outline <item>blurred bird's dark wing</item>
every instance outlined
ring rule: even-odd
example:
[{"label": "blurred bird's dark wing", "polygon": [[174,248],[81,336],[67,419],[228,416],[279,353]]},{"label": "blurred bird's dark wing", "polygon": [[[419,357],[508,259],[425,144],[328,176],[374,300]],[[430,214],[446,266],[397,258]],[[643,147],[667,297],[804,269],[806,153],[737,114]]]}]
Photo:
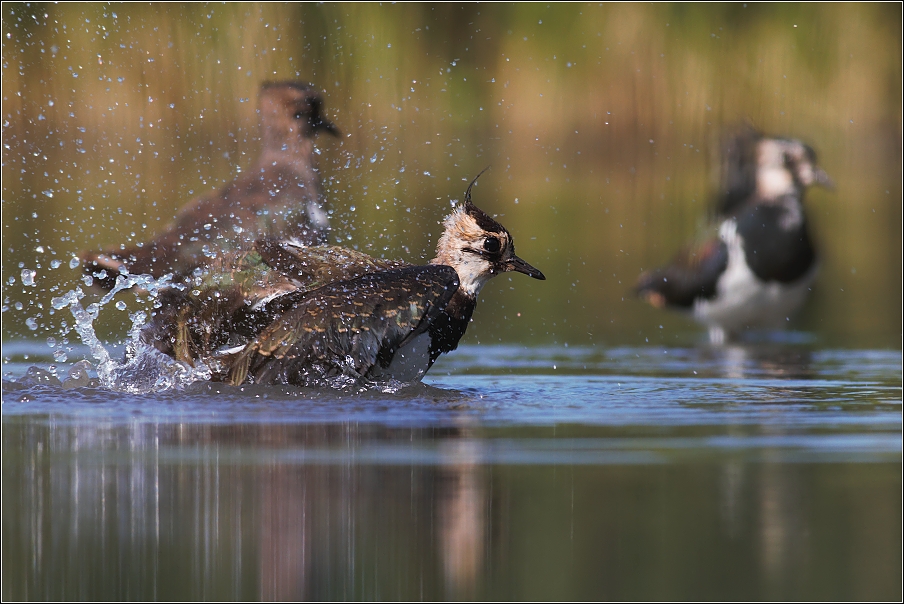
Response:
[{"label": "blurred bird's dark wing", "polygon": [[781,283],[791,283],[806,275],[812,268],[816,260],[816,252],[809,235],[806,218],[801,209],[799,219],[790,224],[788,207],[799,206],[801,202],[798,196],[783,196],[788,200],[786,204],[759,204],[747,208],[737,216],[737,232],[742,238],[746,261],[753,273],[763,281],[777,281]]},{"label": "blurred bird's dark wing", "polygon": [[634,291],[656,307],[670,306],[691,307],[697,298],[712,298],[716,293],[716,285],[719,277],[726,269],[728,262],[728,250],[724,242],[719,239],[713,239],[698,247],[687,248],[677,254],[670,265],[645,273],[639,278]]},{"label": "blurred bird's dark wing", "polygon": [[727,216],[733,214],[756,194],[757,157],[757,145],[763,136],[746,121],[723,135],[721,146],[721,161],[720,188],[714,209],[716,216]]},{"label": "blurred bird's dark wing", "polygon": [[291,305],[235,356],[223,361],[231,367],[226,381],[236,386],[250,380],[259,383],[315,384],[336,376],[343,376],[357,380],[366,379],[374,368],[389,366],[396,351],[424,332],[443,310],[459,287],[458,276],[453,268],[439,265],[409,267],[369,274],[347,281],[335,282],[321,288],[301,294],[284,296],[273,302],[280,306]]},{"label": "blurred bird's dark wing", "polygon": [[[304,192],[303,188],[292,186],[290,176],[280,177],[269,174],[246,174],[220,190],[198,197],[181,209],[172,223],[152,240],[138,245],[130,245],[103,251],[82,253],[84,269],[90,276],[105,270],[108,275],[97,280],[97,284],[105,288],[112,287],[119,272],[126,268],[130,274],[150,274],[158,278],[173,272],[177,278],[188,276],[196,269],[209,267],[214,256],[250,245],[250,240],[269,232],[284,236],[295,236],[307,244],[323,243],[326,235],[309,227],[303,212],[305,199],[294,191]],[[281,193],[273,195],[275,189]]]}]

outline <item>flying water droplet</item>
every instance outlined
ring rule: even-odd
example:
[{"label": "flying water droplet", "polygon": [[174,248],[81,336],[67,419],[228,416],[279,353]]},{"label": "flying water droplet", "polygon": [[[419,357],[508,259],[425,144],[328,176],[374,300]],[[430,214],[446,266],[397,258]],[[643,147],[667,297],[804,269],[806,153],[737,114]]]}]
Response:
[{"label": "flying water droplet", "polygon": [[72,365],[68,373],[68,377],[63,382],[63,388],[72,388],[96,386],[97,379],[93,381],[89,373],[93,368],[90,362],[86,360],[82,360]]}]

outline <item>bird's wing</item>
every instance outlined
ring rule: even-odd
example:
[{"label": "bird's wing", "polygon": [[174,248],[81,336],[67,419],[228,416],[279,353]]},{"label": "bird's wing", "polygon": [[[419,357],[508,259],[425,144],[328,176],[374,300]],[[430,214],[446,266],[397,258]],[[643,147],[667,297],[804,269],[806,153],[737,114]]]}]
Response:
[{"label": "bird's wing", "polygon": [[720,190],[714,205],[715,216],[726,216],[735,214],[749,199],[753,198],[756,191],[757,158],[756,153],[757,145],[763,136],[749,123],[745,122],[734,128],[723,136],[721,147],[721,175]]},{"label": "bird's wing", "polygon": [[[258,178],[246,175],[220,190],[212,191],[197,197],[181,208],[174,220],[151,240],[140,244],[123,245],[99,252],[85,252],[81,254],[84,269],[90,276],[105,270],[107,275],[96,280],[96,284],[105,289],[110,289],[115,283],[116,276],[124,269],[133,274],[150,274],[158,278],[168,273],[175,273],[177,277],[190,274],[194,269],[210,266],[212,257],[224,251],[232,251],[236,246],[226,245],[231,241],[223,238],[223,228],[227,237],[237,239],[230,225],[244,219],[250,223],[253,212],[242,209],[242,199],[266,199],[266,193]],[[227,220],[222,214],[228,210],[233,216]]]},{"label": "bird's wing", "polygon": [[145,337],[162,351],[190,364],[199,359],[206,362],[221,347],[235,349],[236,345],[249,342],[282,314],[290,311],[306,293],[335,281],[345,281],[365,274],[397,267],[400,263],[373,259],[363,253],[323,246],[309,248],[275,240],[258,241],[251,250],[221,252],[209,260],[209,265],[197,276],[192,278],[191,288],[168,288],[162,292],[161,305],[145,332]]},{"label": "bird's wing", "polygon": [[309,246],[289,240],[273,238],[262,238],[255,242],[254,247],[263,261],[271,268],[295,282],[300,290],[310,291],[334,282],[352,280],[365,274],[405,267],[406,263],[375,258],[357,251],[336,246]]},{"label": "bird's wing", "polygon": [[437,265],[408,267],[364,275],[351,280],[336,282],[302,294],[291,294],[274,301],[281,305],[292,299],[291,308],[286,309],[235,357],[224,361],[231,366],[226,382],[238,385],[250,379],[259,383],[284,383],[305,384],[341,375],[357,380],[364,379],[375,366],[387,367],[398,349],[426,330],[447,305],[459,286],[458,276],[452,267]]},{"label": "bird's wing", "polygon": [[224,252],[211,259],[209,267],[193,278],[189,287],[170,287],[159,291],[159,307],[153,312],[153,318],[142,331],[142,338],[163,352],[192,365],[198,360],[207,361],[219,347],[247,343],[276,317],[265,308],[278,298],[298,292],[298,285],[294,280],[280,272],[271,269],[256,250]]},{"label": "bird's wing", "polygon": [[691,307],[696,298],[712,298],[716,292],[716,283],[728,264],[728,250],[724,242],[719,239],[712,239],[699,246],[686,248],[677,254],[670,265],[641,274],[635,287],[635,292],[657,307],[668,306]]},{"label": "bird's wing", "polygon": [[95,282],[103,288],[110,289],[120,271],[125,270],[133,274],[150,274],[158,278],[172,271],[177,277],[190,276],[195,269],[208,270],[219,256],[239,250],[247,250],[252,240],[270,233],[274,237],[295,235],[310,244],[325,239],[320,231],[311,226],[304,212],[305,198],[295,193],[304,191],[304,187],[292,186],[292,174],[285,175],[274,169],[274,173],[267,172],[261,175],[246,174],[221,189],[197,197],[181,209],[173,221],[151,240],[137,245],[126,245],[100,252],[83,252],[84,271],[92,275],[105,270],[107,274]]},{"label": "bird's wing", "polygon": [[737,233],[741,236],[746,260],[752,272],[763,281],[776,281],[782,283],[794,282],[810,272],[816,260],[816,252],[809,235],[805,212],[799,195],[785,195],[768,204],[758,204],[747,208],[737,216]]}]

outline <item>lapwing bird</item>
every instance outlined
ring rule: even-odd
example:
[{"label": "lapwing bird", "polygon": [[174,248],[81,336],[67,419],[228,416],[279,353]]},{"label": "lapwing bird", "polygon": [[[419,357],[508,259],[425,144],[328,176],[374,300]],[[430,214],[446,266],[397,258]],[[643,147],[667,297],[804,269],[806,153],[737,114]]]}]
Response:
[{"label": "lapwing bird", "polygon": [[373,258],[357,251],[331,246],[305,246],[291,240],[259,239],[250,251],[221,256],[205,275],[197,277],[191,287],[166,289],[160,296],[160,307],[142,333],[142,340],[165,354],[196,367],[202,362],[210,371],[213,380],[237,385],[246,383],[324,386],[419,381],[440,355],[456,348],[470,321],[481,289],[494,275],[514,271],[542,280],[545,275],[515,255],[513,238],[504,227],[470,201],[474,180],[468,188],[463,202],[445,219],[435,258],[429,264],[421,266]]},{"label": "lapwing bird", "polygon": [[[748,140],[740,141],[743,148],[733,168],[737,177],[722,197],[717,212],[722,217],[717,236],[701,245],[691,246],[679,252],[668,266],[645,273],[637,280],[636,292],[656,307],[670,307],[690,311],[694,318],[708,327],[711,342],[720,343],[752,327],[772,327],[783,323],[805,300],[816,275],[817,257],[809,232],[803,201],[805,190],[812,185],[832,186],[825,172],[817,166],[815,153],[810,147],[797,140],[748,136]],[[740,199],[743,190],[748,190],[747,198]],[[755,162],[752,169],[745,161]]]},{"label": "lapwing bird", "polygon": [[151,241],[123,248],[83,254],[83,267],[88,274],[97,277],[95,282],[109,290],[122,270],[134,274],[150,274],[158,278],[170,273],[183,277],[204,266],[219,252],[240,247],[262,237],[283,237],[310,244],[326,244],[329,223],[324,204],[315,157],[314,136],[323,131],[338,136],[340,130],[323,116],[323,101],[320,93],[310,85],[296,82],[263,83],[259,96],[261,152],[252,169],[221,189],[195,199],[182,209],[171,224]]}]

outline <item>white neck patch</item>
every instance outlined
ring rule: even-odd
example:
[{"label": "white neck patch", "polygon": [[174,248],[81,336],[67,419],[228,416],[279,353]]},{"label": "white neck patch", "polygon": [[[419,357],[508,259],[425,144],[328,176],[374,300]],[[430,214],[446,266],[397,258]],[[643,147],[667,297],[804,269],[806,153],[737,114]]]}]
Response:
[{"label": "white neck patch", "polygon": [[489,263],[482,258],[472,254],[462,254],[462,256],[470,256],[470,258],[461,258],[462,261],[453,267],[456,271],[459,277],[460,283],[460,289],[470,297],[476,297],[485,284],[496,274],[489,271]]},{"label": "white neck patch", "polygon": [[790,172],[784,166],[780,167],[761,167],[757,172],[757,192],[760,197],[769,199],[796,192],[793,178]]},{"label": "white neck patch", "polygon": [[437,257],[431,262],[450,266],[455,269],[459,277],[461,291],[470,297],[476,297],[484,285],[496,274],[493,270],[491,262],[481,255],[470,250],[481,249],[484,239],[489,235],[460,206],[444,220],[444,231],[437,245]]}]

